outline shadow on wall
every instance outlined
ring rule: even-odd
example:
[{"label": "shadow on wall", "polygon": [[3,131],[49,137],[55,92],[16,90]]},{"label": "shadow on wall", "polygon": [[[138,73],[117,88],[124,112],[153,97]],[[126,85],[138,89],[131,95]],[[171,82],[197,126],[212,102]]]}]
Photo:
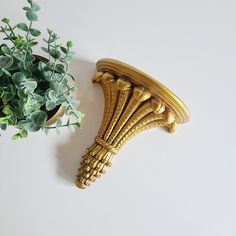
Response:
[{"label": "shadow on wall", "polygon": [[59,176],[70,183],[74,183],[78,170],[81,158],[85,153],[86,149],[92,144],[97,133],[102,119],[104,105],[103,102],[103,95],[102,90],[99,85],[92,83],[92,77],[96,70],[96,64],[91,62],[80,60],[76,60],[71,64],[70,71],[74,76],[78,78],[76,85],[78,86],[78,98],[81,103],[79,109],[85,116],[82,122],[82,127],[77,129],[68,139],[57,147],[57,157],[58,167],[57,172]]}]

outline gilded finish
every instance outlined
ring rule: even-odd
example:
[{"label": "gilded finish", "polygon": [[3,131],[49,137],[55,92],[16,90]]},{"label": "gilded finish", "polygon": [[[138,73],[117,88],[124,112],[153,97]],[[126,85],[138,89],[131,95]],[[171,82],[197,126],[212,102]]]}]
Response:
[{"label": "gilded finish", "polygon": [[177,129],[177,124],[183,123],[188,121],[190,116],[187,108],[180,99],[164,86],[149,76],[138,70],[124,63],[110,59],[103,59],[97,62],[97,71],[92,80],[102,86],[105,102],[103,120],[93,145],[87,149],[87,153],[82,158],[81,165],[77,176],[76,183],[77,187],[84,189],[106,172],[107,167],[111,166],[112,158],[126,142],[139,133],[148,129],[161,126],[167,128],[168,132],[173,132]]}]

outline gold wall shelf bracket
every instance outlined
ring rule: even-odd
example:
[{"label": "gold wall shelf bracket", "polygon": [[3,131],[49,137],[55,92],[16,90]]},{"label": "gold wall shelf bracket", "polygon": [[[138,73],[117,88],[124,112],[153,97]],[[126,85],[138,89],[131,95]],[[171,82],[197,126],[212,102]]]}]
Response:
[{"label": "gold wall shelf bracket", "polygon": [[77,177],[76,182],[77,187],[84,189],[106,172],[107,167],[110,167],[113,155],[118,153],[119,149],[129,140],[134,136],[145,130],[156,127],[166,127],[169,132],[174,132],[179,124],[186,123],[189,119],[189,111],[182,101],[163,85],[146,74],[124,63],[111,59],[102,59],[97,62],[97,72],[92,79],[94,83],[99,83],[102,87],[104,95],[104,101],[105,103],[102,123],[99,130],[94,143],[90,148],[88,148],[86,154],[82,157],[81,164]]}]

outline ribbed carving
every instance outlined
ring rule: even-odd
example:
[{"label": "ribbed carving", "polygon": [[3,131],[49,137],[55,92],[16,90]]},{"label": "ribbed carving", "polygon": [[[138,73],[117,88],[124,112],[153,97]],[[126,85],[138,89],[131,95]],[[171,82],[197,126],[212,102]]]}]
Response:
[{"label": "ribbed carving", "polygon": [[133,84],[126,76],[126,78],[107,72],[97,72],[93,78],[93,82],[96,82],[100,83],[103,89],[105,103],[104,110],[103,120],[94,144],[87,150],[87,152],[82,159],[80,168],[77,176],[76,185],[80,188],[85,188],[106,172],[107,167],[111,166],[112,156],[117,153],[120,148],[131,138],[137,134],[147,129],[159,126],[167,127],[172,132],[176,127],[175,118],[173,114],[160,99],[152,95],[149,90],[144,87]]}]

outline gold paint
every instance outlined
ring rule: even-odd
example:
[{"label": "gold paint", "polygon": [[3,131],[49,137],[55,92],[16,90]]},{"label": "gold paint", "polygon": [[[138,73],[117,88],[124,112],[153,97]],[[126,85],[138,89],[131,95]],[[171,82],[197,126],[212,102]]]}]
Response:
[{"label": "gold paint", "polygon": [[146,74],[124,63],[110,59],[103,59],[97,62],[97,68],[98,72],[94,75],[92,81],[98,83],[102,86],[105,100],[103,120],[94,143],[91,147],[87,149],[87,153],[83,157],[81,161],[81,166],[76,181],[77,187],[84,189],[106,172],[107,167],[110,167],[113,155],[117,153],[120,148],[129,140],[136,135],[141,132],[148,129],[160,126],[164,127],[170,132],[174,132],[178,124],[187,122],[190,118],[188,110],[182,101],[169,90],[161,84]]}]

